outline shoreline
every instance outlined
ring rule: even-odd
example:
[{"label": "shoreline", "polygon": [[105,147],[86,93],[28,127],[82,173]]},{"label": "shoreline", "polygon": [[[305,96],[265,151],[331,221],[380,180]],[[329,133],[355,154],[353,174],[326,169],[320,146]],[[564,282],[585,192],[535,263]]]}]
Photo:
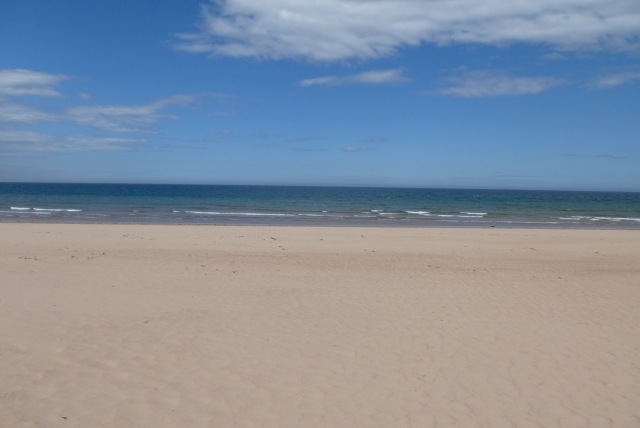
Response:
[{"label": "shoreline", "polygon": [[50,221],[33,220],[17,221],[0,220],[0,224],[13,224],[17,225],[26,224],[61,225],[119,225],[142,226],[159,226],[238,227],[257,227],[328,228],[336,228],[409,229],[464,229],[537,230],[584,230],[623,231],[640,232],[640,226],[630,227],[615,225],[579,225],[538,223],[516,222],[505,224],[498,224],[487,221],[485,225],[480,222],[457,222],[457,224],[441,224],[445,221],[434,222],[427,224],[402,224],[398,221],[394,224],[387,223],[377,224],[373,221],[358,223],[352,222],[351,224],[322,222],[279,223],[239,222],[234,221],[217,223],[197,222],[129,222],[107,221],[79,221],[75,220],[65,221],[54,220]]},{"label": "shoreline", "polygon": [[245,226],[16,223],[0,222],[3,244],[0,248],[0,320],[5,329],[0,339],[0,420],[13,427],[50,426],[84,427],[141,426],[167,427],[184,426],[426,426],[472,427],[489,426],[634,426],[640,419],[640,330],[640,235],[626,230]]}]

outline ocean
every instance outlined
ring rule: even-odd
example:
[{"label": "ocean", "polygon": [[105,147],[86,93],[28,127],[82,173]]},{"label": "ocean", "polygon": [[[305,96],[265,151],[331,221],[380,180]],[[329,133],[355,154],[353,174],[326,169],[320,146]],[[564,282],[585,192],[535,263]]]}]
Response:
[{"label": "ocean", "polygon": [[385,188],[266,186],[119,184],[0,183],[0,222],[126,223],[165,224],[273,225],[427,227],[510,227],[561,228],[640,229],[640,193],[510,190]]}]

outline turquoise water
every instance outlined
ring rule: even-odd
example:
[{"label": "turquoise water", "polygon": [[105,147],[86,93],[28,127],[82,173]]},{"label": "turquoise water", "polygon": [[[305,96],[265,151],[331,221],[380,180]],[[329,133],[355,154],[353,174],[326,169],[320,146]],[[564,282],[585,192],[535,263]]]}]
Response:
[{"label": "turquoise water", "polygon": [[314,187],[181,185],[77,184],[0,183],[0,222],[62,222],[183,224],[213,224],[379,226],[520,227],[603,228],[640,229],[640,193],[540,191],[497,190]]}]

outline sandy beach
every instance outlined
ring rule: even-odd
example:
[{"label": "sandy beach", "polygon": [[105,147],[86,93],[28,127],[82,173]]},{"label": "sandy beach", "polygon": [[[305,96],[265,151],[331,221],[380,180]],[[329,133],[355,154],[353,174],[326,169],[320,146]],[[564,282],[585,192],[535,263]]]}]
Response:
[{"label": "sandy beach", "polygon": [[0,224],[0,427],[23,427],[640,427],[640,232],[616,230],[274,227],[32,224]]}]

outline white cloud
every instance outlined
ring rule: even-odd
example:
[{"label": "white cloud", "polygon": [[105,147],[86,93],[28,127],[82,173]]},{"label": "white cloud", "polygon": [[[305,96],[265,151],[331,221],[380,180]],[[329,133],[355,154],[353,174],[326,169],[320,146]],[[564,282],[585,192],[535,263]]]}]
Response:
[{"label": "white cloud", "polygon": [[620,161],[628,159],[626,156],[616,155],[618,154],[605,153],[594,155],[590,155],[579,153],[561,153],[560,155],[567,158],[584,159],[592,158],[599,159],[603,159],[615,161]]},{"label": "white cloud", "polygon": [[299,152],[313,153],[316,152],[325,152],[329,150],[326,148],[318,148],[298,147],[290,147],[289,149],[290,151]]},{"label": "white cloud", "polygon": [[333,86],[352,84],[368,84],[372,85],[402,83],[410,80],[404,76],[402,69],[387,69],[385,70],[379,70],[369,71],[347,76],[328,76],[306,79],[299,82],[299,85],[304,87],[320,85]]},{"label": "white cloud", "polygon": [[[29,95],[56,97],[62,96],[54,87],[68,77],[64,75],[47,73],[22,69],[0,69],[0,123],[19,124],[25,124],[49,121],[73,122],[77,124],[86,125],[116,132],[151,132],[149,128],[161,119],[175,119],[176,116],[165,113],[166,109],[172,106],[185,106],[190,104],[199,97],[215,97],[221,99],[229,98],[225,94],[207,93],[192,95],[179,95],[168,97],[143,105],[82,106],[72,107],[61,113],[52,114],[27,104],[16,102],[14,98]],[[89,100],[90,96],[85,93],[80,93],[79,97],[84,100]]]},{"label": "white cloud", "polygon": [[627,72],[623,72],[612,74],[606,76],[602,76],[594,80],[591,85],[593,87],[602,89],[611,88],[627,84],[640,79],[640,71],[629,71]]},{"label": "white cloud", "polygon": [[363,142],[368,143],[383,143],[388,142],[391,140],[387,137],[381,136],[371,136],[363,140]]},{"label": "white cloud", "polygon": [[115,132],[139,132],[146,133],[150,132],[149,127],[162,119],[176,119],[176,116],[163,113],[163,110],[172,105],[184,106],[192,102],[197,96],[191,96],[181,95],[166,98],[147,104],[139,105],[85,106],[74,107],[67,110],[66,117],[70,120],[78,124],[87,125]]},{"label": "white cloud", "polygon": [[319,61],[331,61],[358,58],[376,58],[389,55],[404,47],[428,43],[443,45],[458,43],[474,43],[497,45],[522,42],[550,45],[559,49],[590,49],[603,48],[626,49],[638,47],[640,35],[640,3],[636,0],[362,0],[213,0],[201,6],[201,21],[197,32],[177,35],[179,40],[174,46],[177,50],[214,55],[275,59],[284,58],[298,58]]},{"label": "white cloud", "polygon": [[305,143],[322,141],[326,141],[329,137],[319,135],[317,136],[297,137],[288,139],[284,142],[291,143]]},{"label": "white cloud", "polygon": [[372,151],[376,150],[374,148],[366,147],[351,146],[343,147],[343,151],[347,153],[360,153],[365,152]]},{"label": "white cloud", "polygon": [[485,97],[508,96],[536,94],[547,90],[562,83],[562,81],[558,79],[550,77],[523,77],[511,76],[499,71],[471,71],[447,79],[451,85],[447,87],[435,91],[436,94],[463,97]]},{"label": "white cloud", "polygon": [[30,106],[0,98],[0,122],[20,124],[35,123],[46,121],[50,121],[57,120],[55,116]]},{"label": "white cloud", "polygon": [[[53,88],[68,77],[67,76],[21,69],[0,69],[0,155],[27,155],[53,153],[66,153],[86,151],[129,150],[136,144],[144,143],[146,140],[130,137],[113,136],[108,133],[154,133],[153,126],[159,121],[165,119],[174,119],[178,117],[167,112],[172,107],[185,107],[204,97],[214,97],[220,99],[229,99],[226,94],[208,93],[170,96],[144,105],[78,106],[65,109],[53,100],[51,112],[22,101],[22,97],[28,95],[55,97],[62,97],[62,94]],[[70,131],[65,135],[51,135],[35,129],[33,125],[42,122],[56,122]],[[106,135],[96,135],[79,129],[78,125],[109,131]],[[86,101],[90,100],[90,95],[80,92],[77,96]]]},{"label": "white cloud", "polygon": [[599,154],[595,156],[596,158],[612,160],[616,161],[619,160],[626,160],[627,158],[626,156],[622,156],[613,154],[608,154],[604,153],[606,154]]},{"label": "white cloud", "polygon": [[0,156],[17,155],[32,155],[58,153],[73,153],[89,151],[101,151],[130,150],[132,145],[144,142],[143,140],[131,138],[121,138],[83,135],[55,137],[34,131],[12,130],[0,130]]},{"label": "white cloud", "polygon": [[11,96],[24,96],[28,95],[35,96],[60,96],[60,93],[52,88],[57,85],[62,81],[68,79],[67,75],[53,74],[22,69],[0,69],[0,95]]}]

